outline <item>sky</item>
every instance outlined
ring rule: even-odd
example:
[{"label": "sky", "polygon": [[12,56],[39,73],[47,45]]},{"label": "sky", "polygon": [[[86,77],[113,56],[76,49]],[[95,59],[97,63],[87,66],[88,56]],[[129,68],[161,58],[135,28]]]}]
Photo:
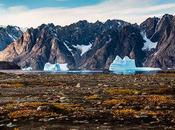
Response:
[{"label": "sky", "polygon": [[44,23],[54,23],[55,25],[59,25],[64,26],[76,22],[80,20],[87,20],[90,22],[95,22],[98,20],[104,22],[109,19],[119,19],[127,21],[131,23],[137,23],[139,24],[149,17],[153,17],[155,16],[160,17],[164,14],[175,14],[175,0],[0,0],[0,25],[15,25],[21,27],[36,27]]}]

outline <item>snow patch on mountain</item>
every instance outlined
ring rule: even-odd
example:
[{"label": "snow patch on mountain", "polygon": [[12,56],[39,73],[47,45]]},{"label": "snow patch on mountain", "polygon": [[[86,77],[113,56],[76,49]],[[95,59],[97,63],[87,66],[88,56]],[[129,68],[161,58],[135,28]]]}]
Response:
[{"label": "snow patch on mountain", "polygon": [[74,45],[73,47],[80,50],[81,52],[81,56],[91,49],[92,45],[93,44],[88,44],[90,45],[75,45],[77,46]]},{"label": "snow patch on mountain", "polygon": [[67,44],[67,42],[63,42],[67,49],[71,52],[72,52],[72,50]]},{"label": "snow patch on mountain", "polygon": [[14,41],[16,40],[16,37],[15,37],[10,34],[7,35]]},{"label": "snow patch on mountain", "polygon": [[147,38],[146,33],[142,33],[143,39],[145,40],[144,47],[143,46],[142,50],[148,50],[155,49],[157,46],[157,42],[153,42],[149,39]]}]

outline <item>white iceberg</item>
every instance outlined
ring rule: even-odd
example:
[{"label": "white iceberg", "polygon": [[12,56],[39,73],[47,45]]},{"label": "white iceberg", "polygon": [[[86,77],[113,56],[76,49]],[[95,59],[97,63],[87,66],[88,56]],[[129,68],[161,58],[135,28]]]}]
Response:
[{"label": "white iceberg", "polygon": [[46,63],[44,67],[44,71],[55,71],[53,72],[58,71],[68,71],[69,70],[67,66],[67,64],[63,64],[55,63],[57,64]]},{"label": "white iceberg", "polygon": [[118,56],[116,56],[116,57],[112,64],[110,65],[109,70],[113,71],[114,70],[122,70],[131,69],[135,69],[136,68],[135,61],[134,59],[131,59],[128,57],[127,56],[123,58],[123,59]]},{"label": "white iceberg", "polygon": [[25,67],[27,68],[22,68],[23,71],[32,71],[33,70],[32,67]]},{"label": "white iceberg", "polygon": [[130,57],[125,56],[123,59],[118,56],[116,56],[116,57],[112,64],[110,65],[109,70],[115,72],[124,73],[128,74],[130,73],[134,73],[138,71],[158,71],[162,69],[159,68],[143,67],[136,67],[135,62],[135,60],[133,59],[128,58]]},{"label": "white iceberg", "polygon": [[61,71],[68,71],[69,69],[67,66],[69,65],[66,63],[64,64],[59,64],[60,66]]}]

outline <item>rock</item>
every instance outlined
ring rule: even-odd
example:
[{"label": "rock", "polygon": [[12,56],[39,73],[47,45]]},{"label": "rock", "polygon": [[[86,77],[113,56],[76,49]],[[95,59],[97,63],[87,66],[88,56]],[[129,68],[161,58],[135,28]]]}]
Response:
[{"label": "rock", "polygon": [[18,120],[17,119],[13,119],[13,122],[17,122]]},{"label": "rock", "polygon": [[10,123],[6,125],[7,127],[11,128],[17,126],[15,125],[10,122]]},{"label": "rock", "polygon": [[75,120],[74,122],[73,120],[73,123],[78,124],[88,124],[90,122],[86,120],[82,121]]},{"label": "rock", "polygon": [[0,111],[3,111],[5,109],[2,107],[0,107]]},{"label": "rock", "polygon": [[79,88],[81,87],[81,84],[79,83],[74,87]]},{"label": "rock", "polygon": [[156,26],[155,32],[152,36],[153,41],[158,42],[156,49],[152,54],[148,57],[147,58],[144,64],[146,65],[144,66],[157,67],[165,69],[170,68],[175,68],[175,51],[174,53],[175,45],[175,38],[174,40],[175,34],[175,16],[170,15],[166,14],[160,19]]},{"label": "rock", "polygon": [[66,103],[64,102],[70,101],[65,97],[60,97],[60,102],[62,103]]},{"label": "rock", "polygon": [[[6,48],[0,54],[0,60],[13,61],[19,65],[23,68],[31,67],[34,70],[43,70],[45,64],[49,62],[53,64],[58,63],[62,64],[67,63],[69,69],[103,69],[108,70],[109,65],[118,53],[121,57],[128,56],[132,53],[132,57],[134,56],[136,59],[136,64],[140,66],[143,59],[142,48],[144,40],[140,34],[139,26],[135,25],[119,20],[109,20],[104,23],[98,22],[94,23],[90,23],[86,21],[80,21],[76,23],[64,27],[56,26],[52,24],[43,24],[36,28],[31,28],[27,29],[19,39],[13,42]],[[124,47],[126,49],[120,49]]]},{"label": "rock", "polygon": [[[137,67],[141,67],[144,66],[148,67],[171,68],[175,68],[175,51],[174,53],[175,45],[175,39],[174,41],[175,33],[175,16],[166,14],[160,19],[155,17],[146,19],[143,23],[139,25],[135,24],[131,24],[127,22],[119,20],[109,20],[104,23],[98,21],[95,23],[90,23],[85,20],[63,27],[52,24],[43,24],[36,28],[29,28],[26,32],[22,33],[19,28],[9,27],[6,29],[0,28],[0,34],[2,34],[2,39],[0,37],[0,43],[3,44],[0,48],[0,60],[13,62],[17,64],[22,68],[30,67],[34,70],[43,70],[46,63],[50,63],[53,64],[57,63],[62,64],[68,64],[68,68],[76,70],[78,69],[95,70],[104,70],[104,73],[109,73],[108,70],[111,63],[112,63],[116,56],[123,58],[127,56],[132,59],[134,59]],[[141,32],[145,32],[148,39],[152,42],[158,43],[156,49],[146,50],[142,50],[145,42],[144,38],[141,34]],[[15,37],[15,39],[11,39],[8,34],[9,34]],[[9,33],[5,33],[6,30]],[[2,40],[3,38],[6,40]]]},{"label": "rock", "polygon": [[47,105],[48,106],[39,106],[37,109],[37,111],[46,111],[51,109],[51,107]]},{"label": "rock", "polygon": [[0,70],[17,70],[21,69],[18,65],[13,62],[1,61],[0,62]]},{"label": "rock", "polygon": [[6,27],[0,27],[0,51],[4,50],[7,46],[21,37],[23,33],[19,27],[13,26],[8,26]]}]

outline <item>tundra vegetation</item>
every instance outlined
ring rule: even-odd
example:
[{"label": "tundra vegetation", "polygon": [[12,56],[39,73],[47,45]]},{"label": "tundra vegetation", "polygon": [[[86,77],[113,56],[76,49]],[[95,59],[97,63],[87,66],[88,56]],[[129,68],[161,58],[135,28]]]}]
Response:
[{"label": "tundra vegetation", "polygon": [[129,124],[143,124],[147,123],[153,125],[165,125],[174,127],[175,123],[175,100],[174,96],[175,92],[175,72],[166,72],[162,73],[145,75],[140,74],[136,75],[124,75],[102,74],[85,75],[73,74],[41,74],[8,74],[0,73],[0,123],[2,124],[27,122],[28,121],[49,122],[53,121],[79,123],[106,123]]}]

